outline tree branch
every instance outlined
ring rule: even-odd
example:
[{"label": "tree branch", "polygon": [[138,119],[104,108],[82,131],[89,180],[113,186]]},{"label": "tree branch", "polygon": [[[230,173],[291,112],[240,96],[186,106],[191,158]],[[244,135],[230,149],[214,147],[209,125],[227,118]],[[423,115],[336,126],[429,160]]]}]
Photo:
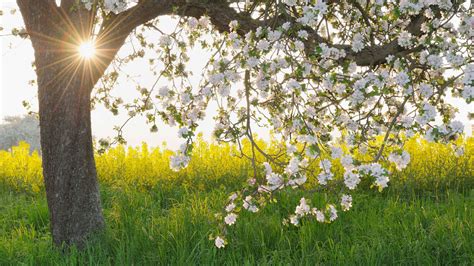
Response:
[{"label": "tree branch", "polygon": [[[217,0],[212,1],[178,0],[157,1],[151,0],[142,0],[135,6],[117,15],[111,15],[105,19],[98,37],[98,48],[103,51],[101,57],[103,68],[98,69],[97,76],[94,80],[96,82],[104,72],[106,67],[111,62],[129,34],[137,27],[144,24],[157,17],[164,15],[173,15],[194,17],[199,18],[204,15],[209,16],[212,24],[220,32],[230,32],[229,23],[234,20],[240,24],[236,32],[242,36],[251,31],[255,30],[259,27],[264,27],[271,26],[275,28],[281,25],[289,19],[285,15],[279,14],[278,17],[272,17],[265,20],[252,19],[251,14],[237,12],[227,1]],[[358,66],[374,66],[385,62],[388,55],[406,54],[419,50],[420,47],[409,49],[399,46],[397,40],[393,40],[385,44],[368,46],[358,53],[353,52],[350,45],[334,45],[317,33],[314,29],[308,28],[309,37],[305,44],[308,55],[312,54],[315,50],[315,47],[322,43],[326,43],[328,46],[343,49],[346,53],[346,58],[355,61]],[[418,15],[413,17],[406,30],[415,36],[421,36],[421,24],[427,20],[423,15]],[[332,0],[329,4],[333,4]]]}]

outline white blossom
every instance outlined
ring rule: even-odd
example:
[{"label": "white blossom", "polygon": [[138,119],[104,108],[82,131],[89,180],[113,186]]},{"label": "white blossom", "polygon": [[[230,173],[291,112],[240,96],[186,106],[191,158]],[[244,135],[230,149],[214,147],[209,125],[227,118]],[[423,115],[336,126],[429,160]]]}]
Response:
[{"label": "white blossom", "polygon": [[341,199],[341,206],[343,211],[348,211],[352,206],[352,197],[353,196],[344,194]]},{"label": "white blossom", "polygon": [[343,152],[341,148],[339,147],[331,147],[331,157],[334,159],[341,158],[343,154]]},{"label": "white blossom", "polygon": [[437,55],[429,55],[427,58],[427,64],[431,66],[435,69],[439,69],[442,65],[443,61],[441,57]]},{"label": "white blossom", "polygon": [[249,211],[254,213],[258,212],[259,209],[258,208],[253,202],[253,200],[252,196],[247,196],[244,200],[243,205],[244,209],[248,210]]},{"label": "white blossom", "polygon": [[403,71],[399,73],[398,74],[395,79],[396,83],[400,86],[405,86],[409,81],[410,83],[410,78],[406,72],[404,71]]},{"label": "white blossom", "polygon": [[351,190],[355,189],[358,184],[360,183],[360,179],[359,174],[352,171],[353,170],[349,170],[344,173],[344,182],[347,187]]},{"label": "white blossom", "polygon": [[353,37],[352,44],[352,50],[355,52],[360,52],[365,46],[364,42],[363,41],[363,37],[360,33],[356,33]]},{"label": "white blossom", "polygon": [[403,47],[406,48],[411,48],[413,44],[412,42],[412,38],[413,38],[412,34],[406,31],[403,31],[399,34],[398,39],[398,44]]},{"label": "white blossom", "polygon": [[455,120],[457,121],[452,121],[449,126],[454,134],[458,133],[462,133],[464,130],[464,124],[462,122]]},{"label": "white blossom", "polygon": [[172,38],[168,35],[161,35],[159,39],[159,45],[162,47],[166,47],[172,44]]},{"label": "white blossom", "polygon": [[230,212],[234,210],[236,206],[235,203],[231,202],[233,203],[230,203],[230,204],[226,206],[225,210],[227,211],[225,212]]},{"label": "white blossom", "polygon": [[235,224],[237,217],[238,216],[234,213],[229,213],[224,219],[224,220],[227,225],[231,225]]},{"label": "white blossom", "polygon": [[187,156],[181,154],[177,154],[170,157],[170,168],[174,171],[178,171],[184,168],[189,164],[190,158]]},{"label": "white blossom", "polygon": [[337,211],[337,210],[334,205],[330,204],[328,207],[329,211],[329,220],[332,221],[336,220],[338,216]]},{"label": "white blossom", "polygon": [[388,158],[388,160],[396,165],[397,170],[402,170],[407,167],[407,166],[411,159],[409,153],[405,151],[404,150],[401,154],[395,153],[391,153]]},{"label": "white blossom", "polygon": [[221,237],[219,236],[215,238],[215,246],[220,249],[220,248],[224,248],[225,246],[225,240]]},{"label": "white blossom", "polygon": [[189,133],[189,129],[187,127],[183,127],[179,129],[178,132],[178,136],[181,138],[186,138]]},{"label": "white blossom", "polygon": [[300,200],[300,204],[296,207],[295,214],[301,217],[302,216],[303,216],[310,213],[310,207],[307,203],[305,198],[301,198]]}]

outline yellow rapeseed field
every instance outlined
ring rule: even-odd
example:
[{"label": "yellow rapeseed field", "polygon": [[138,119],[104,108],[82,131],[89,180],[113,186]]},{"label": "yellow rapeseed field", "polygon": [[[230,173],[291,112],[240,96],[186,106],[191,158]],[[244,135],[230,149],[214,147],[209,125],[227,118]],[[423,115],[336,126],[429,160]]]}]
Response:
[{"label": "yellow rapeseed field", "polygon": [[[169,166],[169,158],[173,153],[164,146],[151,148],[145,143],[136,148],[121,146],[113,147],[102,154],[96,154],[96,160],[98,175],[101,183],[115,188],[148,190],[158,186],[173,186],[178,182],[181,186],[199,190],[211,187],[215,188],[220,186],[237,185],[245,181],[252,173],[252,167],[249,160],[240,156],[240,152],[236,145],[210,143],[198,138],[195,147],[190,165],[184,170],[177,172],[172,171]],[[456,155],[453,144],[446,144],[429,142],[419,137],[414,137],[406,141],[405,148],[410,154],[412,159],[408,167],[398,174],[393,166],[385,165],[393,173],[391,177],[391,185],[398,185],[410,183],[420,188],[434,188],[445,185],[451,186],[465,182],[474,183],[474,137],[456,140],[457,147],[463,149],[463,155]],[[40,155],[36,152],[30,153],[28,143],[21,143],[9,151],[0,151],[0,182],[15,190],[24,192],[37,193],[44,189]],[[258,145],[273,153],[278,150],[278,142],[266,143],[260,140]],[[337,177],[342,175],[342,167],[336,159],[333,169]],[[243,150],[250,154],[250,142],[243,141]],[[368,155],[358,154],[359,159],[365,159]],[[257,161],[264,162],[264,157],[260,156]],[[314,163],[315,172],[319,171]]]}]

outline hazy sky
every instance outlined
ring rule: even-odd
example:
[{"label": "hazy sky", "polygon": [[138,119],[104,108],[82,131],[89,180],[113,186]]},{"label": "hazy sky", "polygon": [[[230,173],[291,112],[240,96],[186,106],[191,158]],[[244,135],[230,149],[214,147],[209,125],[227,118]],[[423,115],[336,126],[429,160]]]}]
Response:
[{"label": "hazy sky", "polygon": [[[31,65],[33,58],[33,50],[30,40],[7,36],[0,37],[1,45],[0,85],[0,121],[6,116],[27,114],[27,110],[22,105],[22,100],[28,100],[37,111],[36,87],[28,85],[28,81],[37,78]],[[131,120],[124,129],[124,135],[129,145],[135,146],[144,141],[152,145],[158,145],[165,141],[170,148],[176,147],[183,141],[177,138],[177,128],[171,128],[159,123],[159,130],[156,134],[150,132],[144,118],[138,117]],[[98,138],[114,136],[113,127],[122,124],[128,117],[124,111],[116,117],[100,105],[92,112],[93,135]],[[157,79],[149,71],[148,59],[136,59],[122,70],[139,81],[142,87],[151,88]],[[6,29],[0,35],[7,34],[14,27],[22,26],[23,22],[19,10],[13,15],[8,12],[13,8],[17,8],[14,1],[2,0],[1,7],[4,11],[4,16],[0,16],[0,25]],[[198,49],[190,53],[191,59],[188,66],[195,75],[190,79],[194,82],[199,82],[201,70],[207,61],[209,54],[202,50]],[[113,95],[122,97],[126,102],[134,99],[139,95],[135,89],[136,84],[121,77],[118,85],[112,91]],[[212,111],[203,122],[198,130],[203,133],[205,137],[209,139],[213,128]],[[173,28],[174,22],[169,18],[163,18],[161,29],[166,32]],[[119,53],[124,55],[131,49],[130,45],[125,45]],[[161,80],[157,87],[164,85],[166,80]],[[152,38],[158,40],[159,34],[154,34]]]},{"label": "hazy sky", "polygon": [[[27,100],[35,106],[37,105],[36,88],[28,85],[28,81],[37,78],[31,66],[33,59],[33,51],[30,40],[26,40],[15,37],[5,36],[11,28],[21,26],[23,23],[19,11],[13,15],[8,12],[13,8],[17,8],[15,2],[11,0],[2,0],[1,7],[5,13],[0,18],[0,26],[5,29],[0,35],[1,48],[0,83],[0,121],[6,116],[21,115],[27,112],[22,105],[22,100]],[[181,142],[176,136],[177,128],[170,128],[160,124],[158,133],[150,133],[149,128],[142,118],[136,118],[129,123],[125,129],[124,136],[130,145],[139,145],[143,140],[152,145],[159,145],[165,140],[170,148]],[[122,124],[127,117],[124,111],[122,115],[114,116],[102,107],[98,107],[92,114],[93,132],[94,136],[101,138],[114,136],[113,126]],[[150,88],[155,81],[155,77],[149,72],[147,59],[133,61],[123,70],[132,75],[140,78],[140,85]],[[190,54],[191,59],[189,67],[194,74],[193,81],[199,82],[201,70],[210,55],[204,51],[197,49]],[[121,96],[125,100],[134,98],[137,94],[134,83],[123,80],[113,91],[114,95]],[[466,133],[471,134],[470,123],[467,119],[467,111],[473,111],[473,105],[468,106],[463,99],[449,99],[461,110],[456,118],[466,124]],[[202,124],[199,130],[209,137],[213,128],[212,113],[207,114],[207,118]],[[162,19],[162,29],[168,28],[174,23],[169,19]],[[125,53],[130,50],[130,44],[122,48],[121,53]],[[259,130],[259,136],[266,135],[263,130]]]}]

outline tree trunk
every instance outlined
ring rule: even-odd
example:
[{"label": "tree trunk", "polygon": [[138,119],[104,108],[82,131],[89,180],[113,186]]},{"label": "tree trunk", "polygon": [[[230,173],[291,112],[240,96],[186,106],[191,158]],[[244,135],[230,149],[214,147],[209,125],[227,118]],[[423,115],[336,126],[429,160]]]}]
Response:
[{"label": "tree trunk", "polygon": [[100,229],[105,225],[101,209],[100,196],[95,165],[91,130],[90,83],[86,81],[82,71],[63,74],[56,72],[68,68],[58,67],[56,71],[52,69],[38,72],[39,100],[39,109],[43,166],[44,179],[49,210],[53,241],[57,244],[76,245],[81,247],[89,234]]},{"label": "tree trunk", "polygon": [[129,34],[135,27],[135,20],[129,21],[129,16],[117,16],[105,22],[96,39],[97,56],[89,60],[80,59],[76,50],[81,42],[92,38],[95,11],[83,8],[73,8],[78,2],[74,0],[61,0],[61,6],[57,6],[55,0],[17,0],[29,36],[33,44],[38,85],[40,127],[43,170],[53,241],[57,245],[75,245],[81,248],[90,235],[104,227],[94,156],[91,129],[91,93],[93,88],[111,62]]}]

